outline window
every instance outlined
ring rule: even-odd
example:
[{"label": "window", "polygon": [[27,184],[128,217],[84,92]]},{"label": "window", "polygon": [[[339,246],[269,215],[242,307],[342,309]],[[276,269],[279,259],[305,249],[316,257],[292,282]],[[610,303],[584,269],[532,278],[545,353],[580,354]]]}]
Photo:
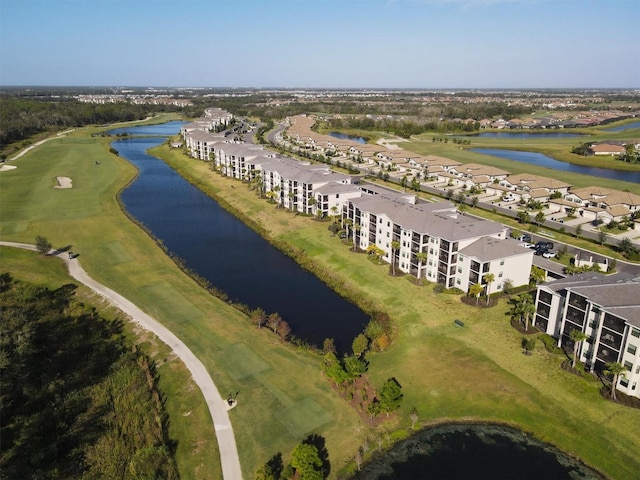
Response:
[{"label": "window", "polygon": [[634,328],[632,328],[631,333],[632,336],[638,338],[640,337],[640,329]]},{"label": "window", "polygon": [[505,260],[503,259],[501,259],[500,264],[500,266],[503,266],[505,262]]},{"label": "window", "polygon": [[625,361],[624,366],[627,370],[631,372],[633,367],[633,364],[631,362],[627,361]]},{"label": "window", "polygon": [[456,279],[456,284],[459,285],[461,284],[461,280],[459,279],[460,278]]},{"label": "window", "polygon": [[499,272],[498,278],[499,276],[499,278],[503,277],[503,272]]},{"label": "window", "polygon": [[633,345],[629,345],[627,349],[627,352],[633,355],[635,355],[637,350],[637,347]]},{"label": "window", "polygon": [[462,273],[462,268],[460,267],[457,268],[458,273]]}]

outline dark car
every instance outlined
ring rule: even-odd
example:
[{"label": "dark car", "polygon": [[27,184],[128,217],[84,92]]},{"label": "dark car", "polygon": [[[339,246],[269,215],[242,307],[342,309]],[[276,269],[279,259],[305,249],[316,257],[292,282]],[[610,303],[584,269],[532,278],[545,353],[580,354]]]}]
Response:
[{"label": "dark car", "polygon": [[545,241],[540,241],[535,244],[537,250],[538,249],[543,248],[547,250],[551,250],[555,247],[554,246],[553,242]]}]

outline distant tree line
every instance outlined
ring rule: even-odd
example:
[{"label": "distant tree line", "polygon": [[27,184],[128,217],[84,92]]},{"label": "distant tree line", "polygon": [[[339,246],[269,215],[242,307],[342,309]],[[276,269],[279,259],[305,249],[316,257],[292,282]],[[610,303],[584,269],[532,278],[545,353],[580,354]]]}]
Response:
[{"label": "distant tree line", "polygon": [[0,400],[2,449],[0,453],[0,469],[3,478],[178,478],[172,444],[167,435],[167,419],[157,386],[153,363],[124,340],[121,322],[104,320],[93,310],[74,300],[75,285],[66,285],[53,291],[26,283],[14,281],[7,272],[0,278]]},{"label": "distant tree line", "polygon": [[382,131],[406,138],[428,132],[473,132],[479,129],[479,122],[463,122],[447,120],[400,120],[383,118],[378,120],[368,117],[353,117],[351,118],[334,118],[327,121],[328,127],[332,129],[350,129],[376,131]]},{"label": "distant tree line", "polygon": [[15,143],[41,133],[51,131],[58,131],[69,128],[143,119],[154,112],[163,111],[178,111],[179,107],[168,105],[157,105],[133,104],[125,102],[102,104],[83,103],[73,99],[27,98],[5,96],[0,97],[0,147],[4,148],[8,144]]}]

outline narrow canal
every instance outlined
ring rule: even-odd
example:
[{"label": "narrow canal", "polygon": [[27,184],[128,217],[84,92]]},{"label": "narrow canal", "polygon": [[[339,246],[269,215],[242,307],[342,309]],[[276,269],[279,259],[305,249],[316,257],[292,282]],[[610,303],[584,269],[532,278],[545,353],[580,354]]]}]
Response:
[{"label": "narrow canal", "polygon": [[164,138],[142,138],[130,137],[113,142],[113,147],[139,170],[139,176],[120,196],[127,210],[150,230],[172,252],[184,260],[187,267],[227,294],[231,300],[248,305],[251,309],[262,308],[268,313],[278,313],[291,327],[296,337],[316,346],[321,346],[324,338],[333,338],[340,352],[350,351],[352,341],[368,322],[368,318],[360,309],[337,294],[314,276],[278,250],[199,190],[187,182],[164,162],[147,154],[146,150],[162,143]]}]

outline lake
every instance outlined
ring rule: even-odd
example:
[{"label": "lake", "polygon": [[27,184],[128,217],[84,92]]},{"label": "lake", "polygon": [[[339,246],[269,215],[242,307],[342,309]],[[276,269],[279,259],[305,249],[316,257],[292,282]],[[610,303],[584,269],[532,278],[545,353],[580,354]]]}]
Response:
[{"label": "lake", "polygon": [[618,132],[627,130],[632,129],[639,129],[640,127],[640,121],[638,121],[616,127],[610,128],[602,131],[609,132]]},{"label": "lake", "polygon": [[[230,299],[247,305],[252,309],[260,307],[268,313],[277,312],[290,325],[295,336],[319,347],[326,337],[334,338],[337,348],[342,352],[350,351],[352,341],[363,329],[369,319],[360,309],[337,294],[318,279],[281,252],[195,187],[191,185],[161,160],[147,154],[146,150],[163,142],[163,138],[143,137],[131,137],[111,143],[121,156],[133,164],[140,171],[137,178],[120,196],[127,210],[150,230],[172,252],[180,257],[190,269],[219,289],[227,293]],[[239,182],[237,188],[247,188]],[[144,127],[146,136],[150,130]]]},{"label": "lake", "polygon": [[125,134],[129,135],[146,136],[162,136],[166,137],[178,134],[182,125],[183,126],[188,122],[180,121],[171,121],[166,123],[151,125],[137,126],[128,126],[107,131],[107,133],[111,135],[121,135]]},{"label": "lake", "polygon": [[[640,183],[640,172],[627,172],[602,168],[577,165],[566,162],[562,162],[540,153],[534,152],[497,149],[474,148],[469,151],[489,155],[538,166],[575,173],[624,181],[629,182]],[[594,178],[594,185],[597,185],[597,178]]]},{"label": "lake", "polygon": [[350,140],[361,144],[365,144],[367,141],[367,139],[363,137],[357,136],[352,136],[344,133],[338,132],[329,132],[328,135],[333,137],[336,138],[344,140]]},{"label": "lake", "polygon": [[[450,480],[507,480],[516,479],[529,480],[552,479],[604,479],[601,475],[586,466],[578,460],[563,453],[553,446],[536,441],[530,436],[516,429],[497,425],[451,424],[426,429],[395,445],[382,456],[365,465],[353,478],[359,480],[417,480],[427,479]],[[372,444],[369,449],[374,450],[378,445]]]}]

